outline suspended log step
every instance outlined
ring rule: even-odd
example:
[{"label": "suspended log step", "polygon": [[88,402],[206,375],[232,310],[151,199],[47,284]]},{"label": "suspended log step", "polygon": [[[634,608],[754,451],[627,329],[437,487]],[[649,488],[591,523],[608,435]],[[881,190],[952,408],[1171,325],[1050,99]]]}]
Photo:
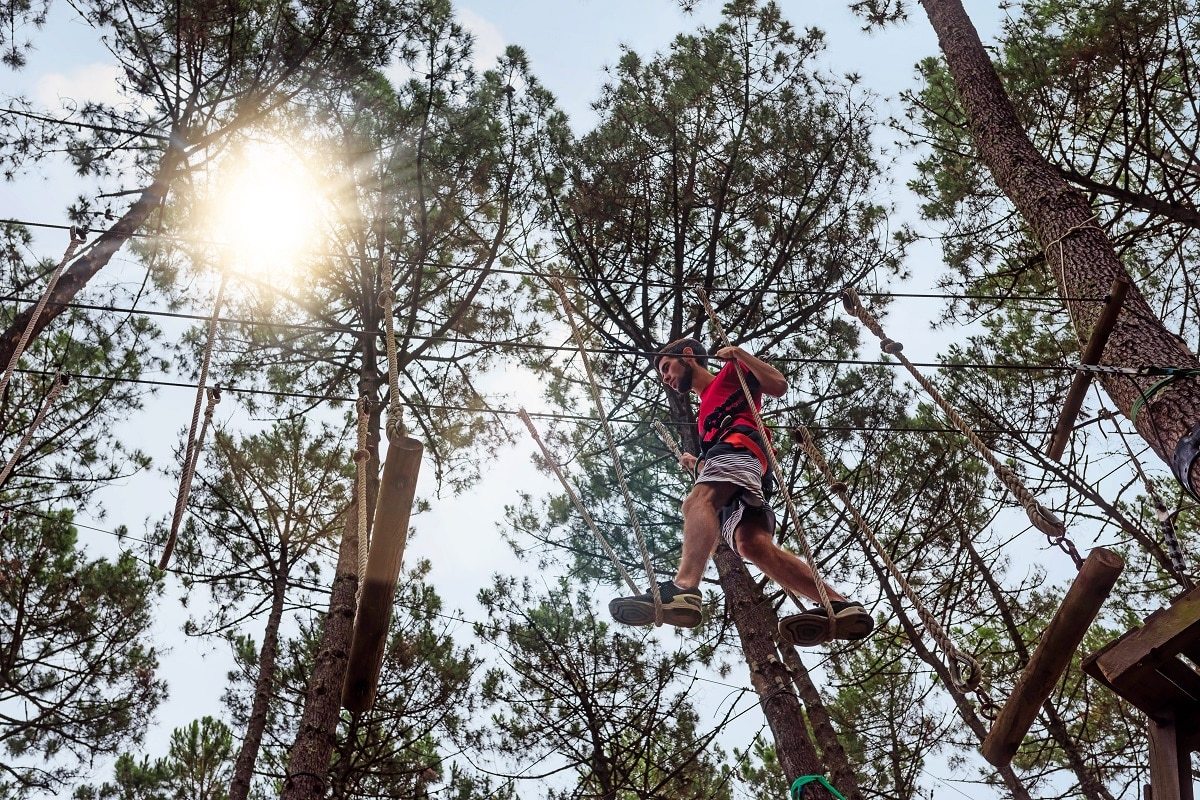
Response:
[{"label": "suspended log step", "polygon": [[[1129,283],[1122,279],[1116,279],[1112,283],[1105,305],[1081,355],[1080,364],[1094,366],[1100,363],[1106,343],[1113,329],[1129,288]],[[1052,435],[1047,455],[1056,461],[1061,459],[1093,376],[1090,372],[1079,371],[1075,374],[1065,399],[1063,408]]]},{"label": "suspended log step", "polygon": [[389,443],[376,505],[369,553],[354,624],[350,652],[342,694],[342,706],[353,712],[364,712],[373,706],[389,629],[395,592],[401,566],[423,450],[422,442],[402,435]]},{"label": "suspended log step", "polygon": [[1002,767],[1010,763],[1041,708],[1070,664],[1072,658],[1112,589],[1124,566],[1123,559],[1105,548],[1096,547],[1090,552],[1057,611],[1047,627],[983,744],[982,751],[986,759],[995,766]]}]

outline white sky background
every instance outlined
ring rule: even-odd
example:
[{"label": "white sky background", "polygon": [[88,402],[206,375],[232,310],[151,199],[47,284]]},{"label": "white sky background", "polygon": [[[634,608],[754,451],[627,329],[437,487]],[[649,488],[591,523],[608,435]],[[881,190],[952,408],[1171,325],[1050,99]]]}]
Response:
[{"label": "white sky background", "polygon": [[[568,114],[577,133],[587,130],[595,118],[590,106],[605,81],[604,66],[615,63],[622,43],[645,55],[665,48],[677,33],[713,21],[719,16],[720,0],[706,0],[692,17],[682,14],[672,0],[472,0],[456,3],[460,20],[476,37],[476,61],[486,69],[509,43],[526,49],[534,71]],[[417,531],[405,561],[429,557],[433,565],[431,580],[449,611],[475,620],[484,616],[473,596],[497,572],[529,572],[509,552],[497,532],[505,504],[515,502],[517,489],[555,492],[558,484],[534,471],[529,461],[534,444],[523,438],[484,471],[484,479],[465,496],[435,499],[433,511],[413,518]],[[937,51],[936,40],[918,5],[912,4],[910,22],[877,34],[863,34],[860,21],[847,11],[848,0],[780,0],[785,16],[798,27],[816,26],[827,32],[828,48],[821,61],[834,72],[861,74],[864,85],[882,98],[879,116],[900,112],[895,95],[914,84],[915,62]],[[30,34],[36,45],[23,72],[0,71],[0,96],[24,95],[50,114],[70,99],[114,100],[114,68],[92,33],[63,3],[53,6],[48,27]],[[136,537],[172,511],[177,468],[172,451],[190,417],[192,390],[162,388],[124,429],[131,442],[154,457],[155,467],[102,494],[107,519],[80,513],[79,522],[108,529],[124,523]],[[161,673],[170,683],[170,698],[159,711],[145,746],[151,756],[163,755],[170,730],[205,714],[219,715],[228,657],[225,651],[182,636],[177,587],[169,580],[168,599],[162,606],[156,637],[167,646]],[[90,190],[90,181],[77,179],[68,166],[45,164],[36,173],[0,186],[0,217],[59,223],[70,200]],[[936,300],[897,301],[888,323],[914,360],[932,360],[943,344],[965,332],[930,329],[941,308]],[[914,275],[904,291],[929,291],[941,272],[939,247],[923,241],[911,248],[908,266]],[[903,186],[912,174],[912,151],[903,152],[892,176],[896,226],[905,221],[928,233],[916,214],[916,201]],[[953,777],[947,765],[934,763],[926,787],[937,795],[981,797],[979,786],[946,783]],[[512,385],[509,376],[490,382],[533,410],[541,401],[535,381],[523,376]],[[968,10],[987,41],[1001,14],[992,0],[967,0]],[[100,275],[101,281],[140,280],[142,271],[121,254]],[[80,539],[98,555],[116,552],[113,538],[84,529]],[[234,428],[246,425],[245,414],[230,398],[219,407],[218,421]],[[65,236],[37,232],[36,247],[47,257],[62,253]],[[759,728],[762,717],[755,711],[745,715],[736,732],[742,741]],[[708,699],[716,707],[730,690],[714,685]],[[748,686],[746,673],[736,667],[727,682]],[[426,468],[421,495],[432,497],[431,470]],[[95,781],[109,778],[109,766],[98,765]],[[880,129],[879,144],[891,145],[892,133]],[[821,653],[805,655],[810,666],[818,665]],[[469,626],[457,631],[464,643],[471,638]],[[665,646],[672,647],[670,632],[658,633]],[[209,313],[204,301],[189,311]],[[183,331],[163,324],[170,336]]]}]

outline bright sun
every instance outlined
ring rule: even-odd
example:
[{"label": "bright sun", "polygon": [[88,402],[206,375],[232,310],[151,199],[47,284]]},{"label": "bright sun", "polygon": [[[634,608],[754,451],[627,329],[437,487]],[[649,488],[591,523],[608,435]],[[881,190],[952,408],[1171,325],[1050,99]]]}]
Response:
[{"label": "bright sun", "polygon": [[274,278],[293,276],[308,251],[318,242],[321,225],[321,193],[315,181],[296,155],[281,143],[255,142],[246,145],[219,166],[212,184],[208,209],[206,238],[222,245],[223,255],[234,270]]}]

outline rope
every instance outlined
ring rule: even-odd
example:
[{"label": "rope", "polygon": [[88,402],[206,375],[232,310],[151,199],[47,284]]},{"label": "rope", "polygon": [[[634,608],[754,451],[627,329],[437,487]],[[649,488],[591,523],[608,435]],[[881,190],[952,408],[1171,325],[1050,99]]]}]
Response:
[{"label": "rope", "polygon": [[524,408],[520,408],[518,414],[541,451],[544,459],[559,480],[571,501],[591,531],[599,541],[608,556],[626,583],[635,594],[639,593],[639,588],[621,562],[613,548],[601,532],[580,498],[572,484],[568,481],[559,463],[542,439],[529,414]]},{"label": "rope", "polygon": [[43,421],[49,410],[69,382],[69,377],[59,373],[56,377],[41,406],[14,450],[8,461],[0,472],[0,490],[4,487],[23,452],[31,440],[35,431]]},{"label": "rope", "polygon": [[[1173,521],[1173,517],[1155,486],[1144,471],[1140,461],[1135,454],[1119,424],[1114,421],[1114,427],[1137,474],[1143,483],[1152,506],[1162,535],[1168,557],[1184,588],[1189,591],[1194,588],[1194,583],[1186,571],[1186,564]],[[1113,419],[1114,415],[1106,409],[1103,414],[1104,418]]]},{"label": "rope", "polygon": [[795,429],[799,436],[798,440],[810,463],[821,476],[870,545],[878,554],[895,581],[914,608],[929,634],[945,655],[952,680],[957,689],[964,692],[974,691],[981,683],[982,671],[978,661],[959,650],[931,612],[927,609],[905,578],[902,572],[892,560],[855,503],[849,499],[847,485],[836,478],[814,441],[808,428],[802,425]]},{"label": "rope", "polygon": [[627,483],[611,426],[604,408],[598,385],[585,350],[585,342],[574,317],[573,309],[561,280],[556,277],[551,280],[552,286],[558,295],[582,361],[597,414],[601,422],[614,470],[626,504],[628,516],[639,548],[654,604],[656,625],[661,625],[663,616],[661,596],[651,560],[637,516],[635,503]]},{"label": "rope", "polygon": [[[762,436],[765,445],[764,449],[774,474],[779,491],[784,500],[797,538],[812,572],[819,599],[829,621],[829,638],[836,638],[836,618],[825,584],[817,570],[817,563],[790,492],[783,472],[776,457],[763,420],[741,369],[736,367],[734,371],[737,376],[758,430]],[[695,290],[704,307],[710,321],[724,347],[732,347],[728,335],[717,317],[707,294],[702,287],[697,286]],[[786,586],[785,591],[803,611],[804,607]]]},{"label": "rope", "polygon": [[[982,459],[988,464],[1004,486],[1012,493],[1024,510],[1032,525],[1047,536],[1051,542],[1060,546],[1065,537],[1065,525],[1054,513],[1037,501],[1013,470],[999,460],[984,441],[977,435],[970,425],[903,353],[903,344],[889,338],[876,318],[865,308],[853,288],[845,288],[842,297],[844,308],[880,339],[882,352],[895,357],[908,371],[934,401],[950,421],[973,445]],[[1082,560],[1072,544],[1069,552],[1078,570],[1082,565]]]},{"label": "rope", "polygon": [[[213,310],[208,326],[206,346],[202,356],[201,366],[196,388],[196,393],[174,512],[170,532],[159,563],[159,569],[166,569],[175,545],[179,529],[187,503],[201,441],[197,435],[213,348],[217,337],[217,324],[227,282],[227,273],[222,272],[215,298]],[[210,397],[210,409],[219,401],[219,391],[215,401]]]},{"label": "rope", "polygon": [[379,295],[379,304],[384,310],[386,348],[388,365],[388,399],[386,432],[390,442],[405,434],[403,422],[403,408],[400,401],[398,371],[397,345],[395,331],[394,308],[396,297],[393,290],[387,288]]},{"label": "rope", "polygon": [[203,421],[194,440],[189,440],[190,460],[186,460],[182,471],[180,484],[172,517],[172,522],[168,539],[159,563],[159,569],[165,569],[170,560],[190,495],[191,486],[207,431],[211,423],[215,410],[221,399],[221,388],[219,384],[206,392],[208,400],[204,412]]},{"label": "rope", "polygon": [[367,567],[370,541],[367,514],[367,465],[370,455],[367,444],[369,428],[369,400],[366,394],[362,394],[356,404],[358,416],[357,433],[357,444],[354,456],[356,464],[356,498],[358,557],[358,585],[356,593],[356,604],[361,599]]},{"label": "rope", "polygon": [[[1103,229],[1093,223],[1098,219],[1098,215],[1094,214],[1083,222],[1069,227],[1066,231],[1044,246],[1043,250],[1047,255],[1047,263],[1049,263],[1049,252],[1057,244],[1059,251],[1059,278],[1062,296],[1067,297],[1065,271],[1065,252],[1063,243],[1065,239],[1077,232],[1091,228],[1104,234]],[[1063,301],[1073,328],[1078,338],[1081,333],[1075,319],[1069,300]]]},{"label": "rope", "polygon": [[3,395],[32,336],[34,330],[44,310],[61,275],[68,263],[84,240],[73,225],[70,230],[70,241],[60,261],[52,273],[42,294],[29,319],[15,348],[4,373],[0,380],[0,396]]},{"label": "rope", "polygon": [[653,420],[651,423],[652,428],[663,443],[677,460],[682,459],[682,451],[679,445],[663,424],[657,420]]}]

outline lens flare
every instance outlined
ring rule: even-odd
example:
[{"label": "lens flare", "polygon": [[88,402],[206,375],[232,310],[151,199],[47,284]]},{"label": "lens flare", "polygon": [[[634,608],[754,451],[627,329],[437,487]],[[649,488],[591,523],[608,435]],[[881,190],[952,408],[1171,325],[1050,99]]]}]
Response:
[{"label": "lens flare", "polygon": [[320,188],[297,155],[281,143],[255,142],[244,146],[221,163],[211,183],[205,237],[220,244],[223,259],[233,270],[273,279],[287,279],[296,275],[319,240],[323,214]]}]

